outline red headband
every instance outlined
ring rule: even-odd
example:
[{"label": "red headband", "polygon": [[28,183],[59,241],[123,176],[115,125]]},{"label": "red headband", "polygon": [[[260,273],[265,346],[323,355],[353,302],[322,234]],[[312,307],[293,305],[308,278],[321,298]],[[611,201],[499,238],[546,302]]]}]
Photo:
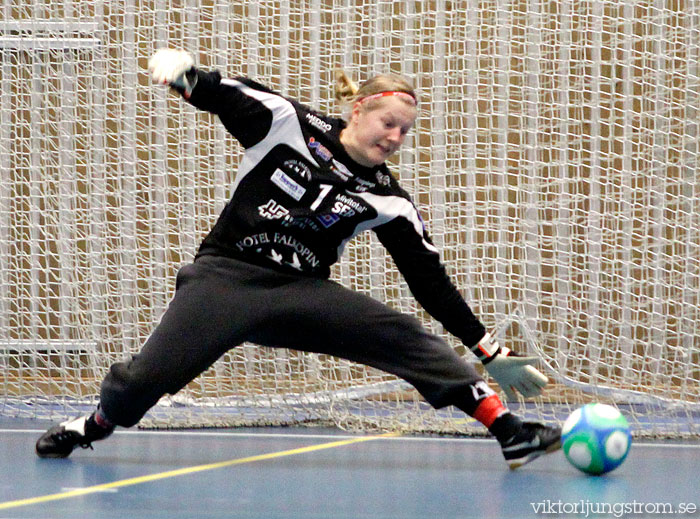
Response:
[{"label": "red headband", "polygon": [[386,91],[364,97],[357,101],[360,103],[363,103],[370,100],[377,99],[381,97],[390,96],[397,96],[410,99],[415,107],[416,103],[416,100],[414,96],[406,92],[396,91]]}]

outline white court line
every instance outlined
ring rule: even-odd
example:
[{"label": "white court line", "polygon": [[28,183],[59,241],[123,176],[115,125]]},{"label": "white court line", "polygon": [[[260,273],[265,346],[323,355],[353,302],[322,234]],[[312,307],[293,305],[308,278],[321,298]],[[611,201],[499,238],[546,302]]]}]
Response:
[{"label": "white court line", "polygon": [[[165,431],[155,430],[120,430],[113,434],[118,435],[163,435],[219,437],[248,437],[253,438],[257,437],[274,438],[303,439],[354,439],[364,437],[360,434],[355,435],[347,434],[317,434],[313,433],[307,434],[279,433],[239,432],[226,432],[186,430]],[[402,436],[383,437],[383,441],[444,442],[471,442],[496,441],[489,437],[437,437],[426,436],[422,437]],[[691,442],[685,443],[670,443],[678,440],[671,440],[667,443],[649,442],[642,440],[637,440],[632,444],[636,447],[677,448],[700,448],[700,443]],[[0,434],[7,433],[42,434],[46,429],[0,429]],[[376,436],[369,434],[365,436]]]}]

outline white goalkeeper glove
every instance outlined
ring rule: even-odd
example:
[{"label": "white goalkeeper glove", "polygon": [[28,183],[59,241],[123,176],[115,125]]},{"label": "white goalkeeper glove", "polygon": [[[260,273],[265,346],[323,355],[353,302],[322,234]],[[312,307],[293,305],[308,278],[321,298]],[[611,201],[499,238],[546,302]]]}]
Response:
[{"label": "white goalkeeper glove", "polygon": [[197,80],[196,70],[194,68],[194,59],[188,52],[180,50],[166,49],[160,49],[150,58],[148,66],[152,78],[156,83],[165,84],[183,89],[184,98],[189,98]]},{"label": "white goalkeeper glove", "polygon": [[537,357],[522,356],[500,345],[488,332],[472,350],[479,358],[490,376],[498,383],[505,393],[508,400],[516,400],[516,390],[526,397],[533,397],[539,395],[548,382],[548,378],[533,366],[539,361]]}]

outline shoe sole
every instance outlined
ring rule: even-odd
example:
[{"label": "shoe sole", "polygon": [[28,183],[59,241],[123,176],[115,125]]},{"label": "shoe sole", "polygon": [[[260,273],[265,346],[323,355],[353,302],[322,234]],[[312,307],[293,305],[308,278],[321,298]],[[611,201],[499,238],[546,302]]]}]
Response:
[{"label": "shoe sole", "polygon": [[41,453],[37,451],[36,452],[37,456],[43,459],[54,459],[67,458],[70,454],[71,453],[66,454],[52,453]]},{"label": "shoe sole", "polygon": [[549,454],[555,452],[561,448],[561,441],[559,440],[549,446],[543,451],[534,451],[523,458],[518,459],[509,461],[508,464],[510,469],[514,470],[544,455]]}]

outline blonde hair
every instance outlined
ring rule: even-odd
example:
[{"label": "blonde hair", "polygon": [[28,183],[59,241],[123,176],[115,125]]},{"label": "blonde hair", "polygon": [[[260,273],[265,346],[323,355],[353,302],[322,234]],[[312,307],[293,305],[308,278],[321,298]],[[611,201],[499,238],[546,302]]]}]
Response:
[{"label": "blonde hair", "polygon": [[[352,81],[346,73],[341,70],[337,70],[335,76],[335,81],[334,92],[336,100],[344,107],[351,106],[356,102],[373,95],[385,92],[402,92],[407,94],[412,97],[414,101],[413,105],[417,104],[417,97],[413,87],[404,77],[393,74],[383,74],[377,75],[364,82],[358,87],[356,83]],[[372,105],[373,101],[369,101],[368,105]],[[410,103],[410,98],[405,100]]]}]

